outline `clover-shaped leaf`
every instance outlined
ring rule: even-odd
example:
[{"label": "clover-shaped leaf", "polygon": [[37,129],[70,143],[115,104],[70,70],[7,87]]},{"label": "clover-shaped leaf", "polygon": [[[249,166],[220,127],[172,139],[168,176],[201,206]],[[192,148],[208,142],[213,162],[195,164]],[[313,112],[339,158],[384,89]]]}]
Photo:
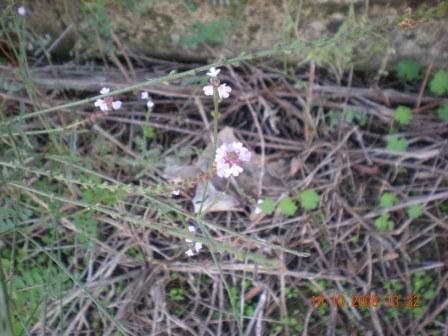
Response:
[{"label": "clover-shaped leaf", "polygon": [[440,119],[445,122],[448,122],[448,103],[442,106],[437,110],[437,114]]},{"label": "clover-shaped leaf", "polygon": [[384,209],[387,208],[389,208],[397,204],[398,200],[395,194],[390,192],[386,192],[382,194],[380,198],[380,202],[379,206]]},{"label": "clover-shaped leaf", "polygon": [[387,143],[386,147],[388,150],[395,151],[406,151],[408,144],[407,140],[403,138],[399,138],[396,136],[392,136],[387,139]]},{"label": "clover-shaped leaf", "polygon": [[410,58],[404,58],[399,61],[397,65],[395,70],[398,78],[411,81],[420,79],[421,75],[421,65],[414,60]]},{"label": "clover-shaped leaf", "polygon": [[430,90],[434,95],[441,96],[445,94],[448,94],[448,71],[442,70],[438,70],[440,71],[436,72],[433,78],[430,83]]},{"label": "clover-shaped leaf", "polygon": [[400,124],[398,125],[404,126],[409,125],[412,119],[412,112],[410,108],[403,106],[399,106],[394,112],[394,119]]},{"label": "clover-shaped leaf", "polygon": [[280,213],[286,216],[293,216],[297,211],[297,207],[295,203],[292,199],[287,197],[280,200],[279,205]]},{"label": "clover-shaped leaf", "polygon": [[423,212],[423,208],[421,204],[416,204],[409,206],[407,209],[407,213],[410,219],[416,219],[421,216]]},{"label": "clover-shaped leaf", "polygon": [[391,219],[390,221],[390,217],[389,213],[384,213],[384,214],[377,218],[374,223],[376,228],[379,230],[377,231],[384,232],[390,231],[393,229],[394,223]]},{"label": "clover-shaped leaf", "polygon": [[307,189],[301,193],[299,197],[300,203],[302,207],[303,208],[307,210],[312,210],[318,207],[320,202],[320,197],[314,189]]},{"label": "clover-shaped leaf", "polygon": [[274,212],[275,208],[274,201],[271,199],[273,198],[267,198],[263,200],[258,206],[261,210],[263,214],[267,215],[271,215]]}]

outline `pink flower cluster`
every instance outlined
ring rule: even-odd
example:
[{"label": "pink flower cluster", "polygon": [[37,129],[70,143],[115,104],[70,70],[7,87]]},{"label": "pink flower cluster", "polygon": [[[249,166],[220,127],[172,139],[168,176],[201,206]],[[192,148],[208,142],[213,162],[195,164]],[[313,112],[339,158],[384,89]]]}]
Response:
[{"label": "pink flower cluster", "polygon": [[[112,97],[107,97],[103,99],[99,99],[95,101],[94,105],[104,112],[108,111],[111,109],[117,110],[121,108],[122,104],[123,103],[119,100],[115,100],[115,102]],[[110,92],[110,88],[104,87],[100,90],[100,94],[103,95],[107,94]]]},{"label": "pink flower cluster", "polygon": [[243,172],[243,168],[240,166],[242,162],[246,162],[250,161],[251,157],[251,152],[246,148],[245,148],[241,142],[234,142],[221,145],[216,152],[215,162],[217,171],[217,175],[220,177],[228,178],[231,176],[237,177],[236,176]]},{"label": "pink flower cluster", "polygon": [[229,97],[232,90],[231,87],[224,83],[220,84],[220,82],[218,78],[218,74],[220,73],[220,69],[216,69],[215,67],[212,67],[207,74],[210,78],[210,84],[203,87],[203,91],[206,96],[213,96],[216,89],[219,99],[224,99]]},{"label": "pink flower cluster", "polygon": [[[250,161],[251,157],[251,152],[243,146],[241,142],[235,142],[231,143],[226,143],[220,146],[216,151],[215,162],[218,177],[228,178],[232,176],[236,177],[243,172],[242,163]],[[210,84],[203,87],[204,94],[208,96],[214,96],[215,94],[221,99],[229,98],[232,88],[225,83],[221,83],[218,77],[221,70],[214,67],[211,67],[207,73],[207,75],[210,79]],[[122,106],[122,102],[119,100],[115,100],[110,96],[101,99],[97,99],[94,104],[97,108],[104,112],[111,110],[119,110]],[[147,91],[142,91],[140,94],[140,98],[146,101],[146,105],[148,109],[152,109],[154,107],[154,103],[151,99]],[[106,95],[110,93],[110,88],[103,87],[100,92],[101,95]],[[198,244],[195,244],[195,250],[199,251],[202,245]],[[177,190],[173,190],[173,195],[175,196],[181,193]],[[193,253],[192,248],[186,252],[189,255]]]},{"label": "pink flower cluster", "polygon": [[[217,174],[220,177],[228,178],[231,176],[237,176],[244,171],[240,163],[250,161],[252,153],[239,142],[225,143],[217,149],[215,159]],[[211,67],[206,75],[210,78],[210,84],[203,87],[204,94],[208,96],[214,96],[216,93],[220,100],[224,99],[229,97],[232,90],[232,88],[225,83],[221,83],[218,77],[221,70],[214,67]]]}]

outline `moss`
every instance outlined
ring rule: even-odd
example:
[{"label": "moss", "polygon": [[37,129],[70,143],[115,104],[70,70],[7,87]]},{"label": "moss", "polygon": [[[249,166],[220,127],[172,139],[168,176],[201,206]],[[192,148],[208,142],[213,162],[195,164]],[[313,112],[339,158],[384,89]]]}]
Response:
[{"label": "moss", "polygon": [[438,18],[442,18],[448,15],[448,0],[447,2],[446,0],[439,3],[435,6],[428,5],[428,3],[424,3],[420,4],[416,7],[414,11],[417,18],[426,19]]},{"label": "moss", "polygon": [[435,17],[438,18],[442,18],[448,15],[448,1],[446,1],[438,4],[435,9]]}]

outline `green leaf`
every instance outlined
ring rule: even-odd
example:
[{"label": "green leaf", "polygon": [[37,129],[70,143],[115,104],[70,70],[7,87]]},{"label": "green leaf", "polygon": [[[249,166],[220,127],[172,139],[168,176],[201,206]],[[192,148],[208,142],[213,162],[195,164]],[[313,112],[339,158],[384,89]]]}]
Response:
[{"label": "green leaf", "polygon": [[357,243],[358,242],[360,237],[359,232],[358,232],[352,236],[350,240],[354,243]]},{"label": "green leaf", "polygon": [[445,122],[448,122],[448,104],[444,104],[437,110],[437,114],[440,119]]},{"label": "green leaf", "polygon": [[262,213],[266,215],[270,215],[274,212],[275,208],[274,202],[271,198],[267,198],[263,200],[261,204],[259,204],[259,208],[261,209]]},{"label": "green leaf", "polygon": [[290,198],[282,198],[279,204],[280,213],[286,216],[293,216],[297,211],[297,207],[294,201]]},{"label": "green leaf", "polygon": [[320,203],[320,197],[316,192],[314,189],[307,189],[301,193],[299,197],[300,203],[302,207],[303,208],[307,210],[312,210],[318,207]]},{"label": "green leaf", "polygon": [[354,109],[350,107],[347,107],[343,112],[345,121],[348,123],[353,123],[353,122],[355,118],[355,113],[356,113]]},{"label": "green leaf", "polygon": [[144,136],[145,138],[150,139],[154,138],[156,134],[156,132],[155,128],[151,127],[145,127],[143,128]]},{"label": "green leaf", "polygon": [[423,212],[423,208],[421,204],[416,204],[409,206],[407,209],[407,213],[410,219],[416,219],[421,216]]},{"label": "green leaf", "polygon": [[172,301],[179,302],[184,300],[184,295],[182,289],[178,288],[171,288],[169,292],[169,297]]},{"label": "green leaf", "polygon": [[410,58],[402,58],[398,63],[395,69],[398,78],[405,80],[412,81],[420,79],[421,75],[421,65],[414,60]]},{"label": "green leaf", "polygon": [[446,201],[444,202],[438,206],[438,209],[444,214],[448,214],[448,202]]},{"label": "green leaf", "polygon": [[423,299],[427,300],[431,300],[435,297],[435,293],[434,291],[430,289],[430,290],[425,291],[423,294]]},{"label": "green leaf", "polygon": [[391,231],[393,227],[394,223],[390,220],[390,216],[389,213],[384,213],[384,214],[377,218],[374,223],[376,228],[381,232]]},{"label": "green leaf", "polygon": [[448,94],[448,71],[442,70],[438,70],[440,71],[436,72],[433,78],[430,83],[430,90],[434,95],[441,96],[445,94]]},{"label": "green leaf", "polygon": [[394,119],[400,124],[398,125],[405,126],[411,123],[412,117],[412,112],[410,108],[403,106],[399,106],[394,112]]},{"label": "green leaf", "polygon": [[386,147],[388,150],[395,151],[406,151],[408,144],[407,140],[404,138],[399,138],[396,136],[392,136],[387,139],[387,143]]},{"label": "green leaf", "polygon": [[412,308],[412,313],[414,316],[418,318],[422,316],[423,312],[423,307],[416,307]]},{"label": "green leaf", "polygon": [[398,200],[395,194],[390,192],[386,192],[382,194],[380,198],[380,207],[384,209],[389,208],[397,204]]}]

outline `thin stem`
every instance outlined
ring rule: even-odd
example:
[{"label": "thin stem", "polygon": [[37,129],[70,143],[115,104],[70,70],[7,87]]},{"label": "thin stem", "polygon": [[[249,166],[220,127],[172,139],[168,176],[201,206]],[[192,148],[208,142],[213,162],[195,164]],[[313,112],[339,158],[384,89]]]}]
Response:
[{"label": "thin stem", "polygon": [[212,116],[213,114],[213,149],[212,153],[211,162],[214,162],[217,147],[218,135],[218,131],[219,111],[219,98],[215,92],[214,94],[214,110]]},{"label": "thin stem", "polygon": [[9,301],[8,294],[5,283],[6,283],[1,263],[1,257],[0,260],[0,316],[0,331],[2,335],[9,336],[14,336],[12,325],[12,321],[9,306]]}]

